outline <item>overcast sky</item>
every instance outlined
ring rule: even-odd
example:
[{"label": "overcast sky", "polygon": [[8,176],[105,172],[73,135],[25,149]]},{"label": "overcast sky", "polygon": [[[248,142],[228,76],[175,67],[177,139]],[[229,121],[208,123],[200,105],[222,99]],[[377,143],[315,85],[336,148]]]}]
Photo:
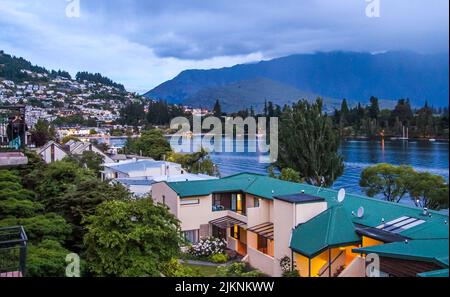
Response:
[{"label": "overcast sky", "polygon": [[[253,0],[149,0],[0,0],[0,48],[8,53],[28,59],[33,63],[51,69],[64,69],[73,74],[81,70],[101,73],[125,85],[129,91],[144,92],[175,76],[182,70],[195,68],[208,69],[234,65],[298,53],[338,50],[376,52],[390,50],[409,50],[426,53],[448,52],[449,31],[449,0]],[[71,18],[67,17],[66,8],[70,1],[80,1],[80,16]],[[380,17],[367,17],[366,8],[370,1],[380,2]]]}]

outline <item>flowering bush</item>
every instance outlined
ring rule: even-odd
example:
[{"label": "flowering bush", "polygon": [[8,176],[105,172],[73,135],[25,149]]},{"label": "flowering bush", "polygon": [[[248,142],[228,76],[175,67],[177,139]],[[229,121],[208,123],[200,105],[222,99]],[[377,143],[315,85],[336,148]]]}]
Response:
[{"label": "flowering bush", "polygon": [[208,257],[212,255],[218,254],[222,254],[223,253],[225,248],[226,248],[226,242],[224,239],[216,238],[211,237],[211,238],[202,239],[197,243],[192,245],[192,246],[189,251],[189,255],[190,254],[197,257]]}]

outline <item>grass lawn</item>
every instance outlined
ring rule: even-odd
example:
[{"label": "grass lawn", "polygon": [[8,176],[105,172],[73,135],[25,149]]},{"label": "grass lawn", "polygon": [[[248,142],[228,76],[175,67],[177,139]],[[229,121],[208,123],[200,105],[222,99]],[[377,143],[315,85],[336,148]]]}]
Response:
[{"label": "grass lawn", "polygon": [[216,275],[216,271],[217,267],[213,266],[194,265],[192,264],[182,264],[197,271],[204,277],[215,277]]}]

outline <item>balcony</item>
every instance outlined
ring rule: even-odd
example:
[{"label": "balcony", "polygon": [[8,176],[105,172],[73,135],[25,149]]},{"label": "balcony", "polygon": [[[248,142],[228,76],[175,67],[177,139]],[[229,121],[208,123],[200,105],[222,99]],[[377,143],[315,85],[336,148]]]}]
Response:
[{"label": "balcony", "polygon": [[6,227],[0,228],[0,277],[21,277],[25,275],[26,267],[27,242],[28,240],[25,232],[22,226],[16,226],[14,227]]},{"label": "balcony", "polygon": [[230,211],[246,217],[246,201],[245,194],[239,193],[214,193],[212,199],[212,212],[226,211]]}]

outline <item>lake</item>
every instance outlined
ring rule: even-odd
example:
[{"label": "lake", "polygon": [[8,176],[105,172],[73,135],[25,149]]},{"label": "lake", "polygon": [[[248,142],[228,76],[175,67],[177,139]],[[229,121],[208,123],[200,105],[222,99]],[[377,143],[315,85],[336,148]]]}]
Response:
[{"label": "lake", "polygon": [[[410,165],[419,171],[427,171],[431,173],[443,176],[448,182],[449,174],[449,142],[408,141],[397,140],[395,141],[385,141],[383,148],[381,141],[368,141],[352,140],[341,143],[340,151],[345,161],[345,167],[344,174],[334,183],[333,188],[338,189],[343,187],[349,192],[363,194],[358,184],[360,175],[363,169],[371,165],[378,163],[390,163],[396,165],[406,164]],[[267,164],[262,164],[257,161],[262,153],[254,152],[247,152],[248,142],[244,141],[245,152],[239,153],[235,153],[215,152],[211,153],[211,157],[215,164],[219,166],[220,173],[225,176],[241,172],[249,172],[263,174],[267,174]],[[111,139],[111,145],[116,146],[123,146],[126,139]],[[408,199],[404,199],[404,203],[409,203]]]}]

